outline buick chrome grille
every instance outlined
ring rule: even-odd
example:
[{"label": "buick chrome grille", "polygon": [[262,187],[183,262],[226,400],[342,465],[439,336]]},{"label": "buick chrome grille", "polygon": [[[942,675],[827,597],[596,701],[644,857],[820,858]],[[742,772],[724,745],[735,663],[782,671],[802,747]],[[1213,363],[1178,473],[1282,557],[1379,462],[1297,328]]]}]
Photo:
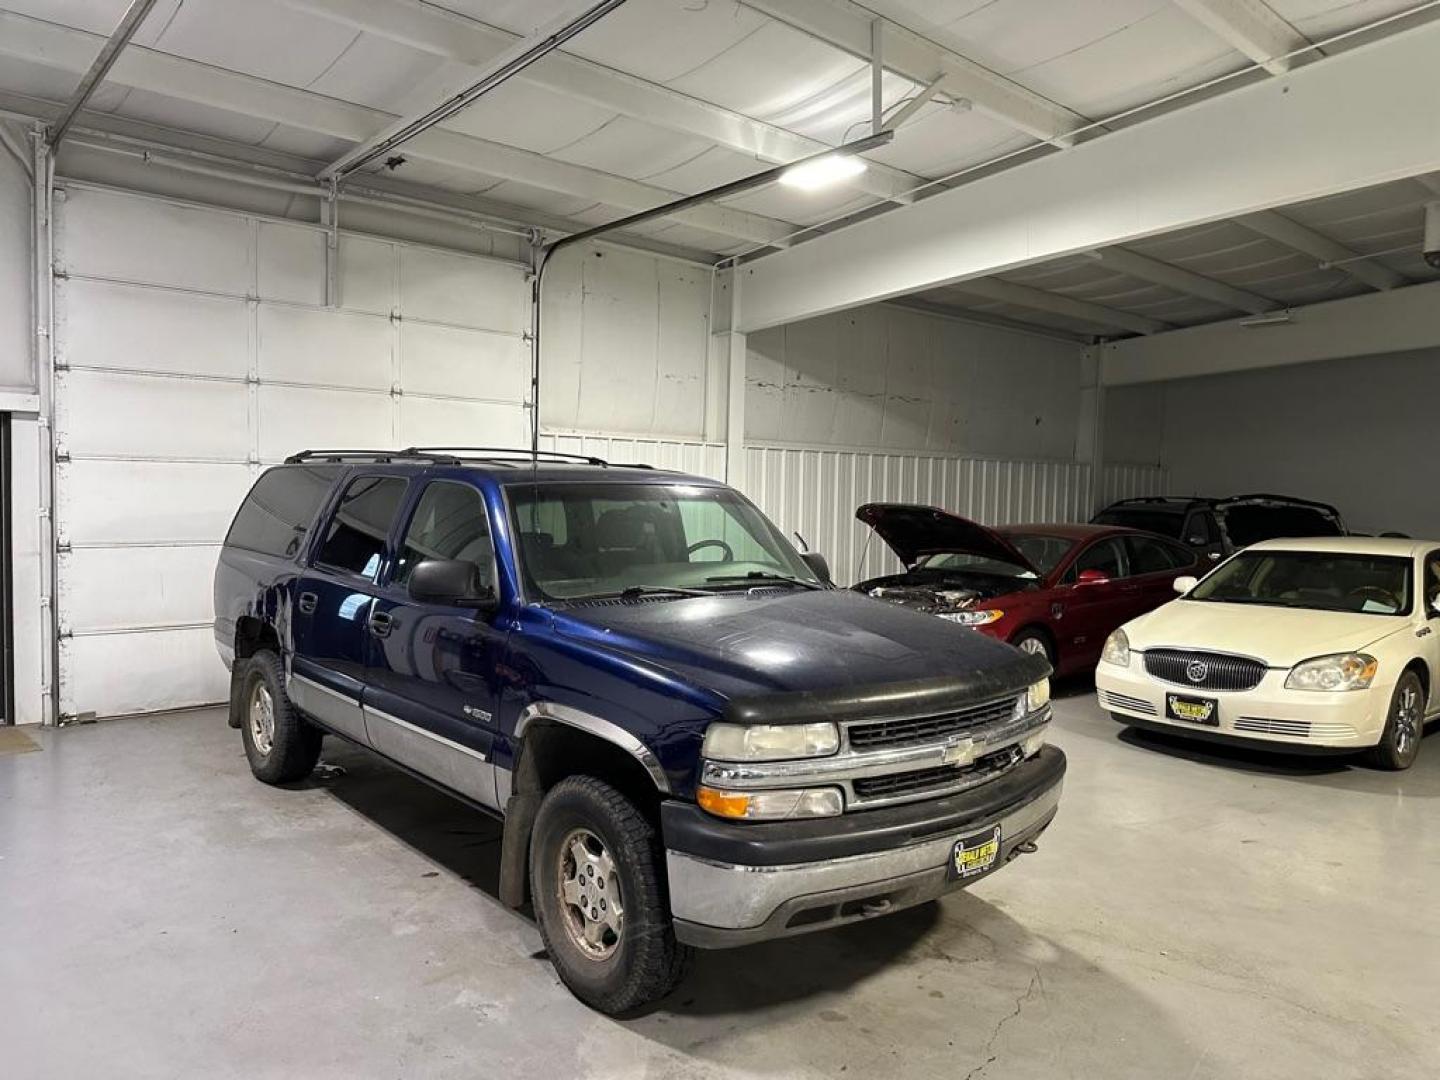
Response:
[{"label": "buick chrome grille", "polygon": [[1147,650],[1143,655],[1146,672],[1162,681],[1195,689],[1226,691],[1244,691],[1252,689],[1260,683],[1267,669],[1265,663],[1256,659],[1219,653],[1164,648]]}]

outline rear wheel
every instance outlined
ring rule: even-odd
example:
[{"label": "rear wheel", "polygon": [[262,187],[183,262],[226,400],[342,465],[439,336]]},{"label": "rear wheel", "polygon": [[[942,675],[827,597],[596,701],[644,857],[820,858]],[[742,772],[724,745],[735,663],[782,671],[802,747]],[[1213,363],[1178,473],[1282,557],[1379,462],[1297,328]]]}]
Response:
[{"label": "rear wheel", "polygon": [[585,1004],[610,1015],[629,1013],[666,995],[682,977],[690,951],[676,941],[670,917],[660,842],[654,827],[623,794],[596,778],[580,776],[563,780],[548,792],[536,816],[530,854],[531,891],[542,940],[562,981]]},{"label": "rear wheel", "polygon": [[247,660],[238,702],[240,725],[245,750],[253,775],[264,782],[275,784],[296,781],[310,775],[318,759],[323,736],[321,731],[303,719],[288,699],[284,688],[283,671],[279,658],[270,650],[260,650]]},{"label": "rear wheel", "polygon": [[1031,628],[1020,631],[1010,642],[1015,647],[1026,654],[1039,656],[1043,658],[1053,666],[1055,662],[1052,646],[1044,633],[1037,629]]},{"label": "rear wheel", "polygon": [[1425,698],[1422,683],[1414,671],[1407,671],[1402,674],[1392,697],[1385,727],[1379,742],[1371,752],[1371,759],[1378,767],[1389,770],[1407,770],[1417,758],[1423,733]]}]

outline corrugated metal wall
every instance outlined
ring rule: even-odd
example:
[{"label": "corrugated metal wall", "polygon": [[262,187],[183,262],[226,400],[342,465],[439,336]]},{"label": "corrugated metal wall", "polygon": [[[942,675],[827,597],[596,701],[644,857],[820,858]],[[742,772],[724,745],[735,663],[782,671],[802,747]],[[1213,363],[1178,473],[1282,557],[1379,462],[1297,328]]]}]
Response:
[{"label": "corrugated metal wall", "polygon": [[540,446],[542,450],[595,456],[611,462],[629,464],[644,464],[724,480],[726,447],[722,444],[602,433],[561,432],[540,434]]},{"label": "corrugated metal wall", "polygon": [[[828,556],[837,583],[846,584],[899,568],[899,564],[881,542],[866,543],[871,531],[854,520],[854,510],[863,503],[887,501],[934,505],[989,524],[1087,520],[1091,512],[1091,470],[1088,465],[1062,462],[1026,461],[753,445],[746,448],[745,491],[783,530],[799,532],[812,548]],[[1120,465],[1105,471],[1104,490],[1133,494],[1159,493],[1166,483],[1163,469]]]}]

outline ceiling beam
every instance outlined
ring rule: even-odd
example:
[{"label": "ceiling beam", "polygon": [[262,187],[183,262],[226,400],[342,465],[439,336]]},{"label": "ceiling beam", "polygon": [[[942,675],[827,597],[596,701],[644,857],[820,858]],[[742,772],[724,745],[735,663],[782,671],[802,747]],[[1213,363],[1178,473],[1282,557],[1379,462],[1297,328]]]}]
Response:
[{"label": "ceiling beam", "polygon": [[1153,382],[1343,358],[1425,349],[1432,352],[1440,336],[1440,281],[1383,292],[1365,294],[1291,309],[1289,322],[1247,326],[1248,318],[1186,328],[1154,338],[1135,338],[1104,344],[1104,383],[1114,385]]},{"label": "ceiling beam", "polygon": [[[559,50],[516,77],[520,80],[675,133],[699,138],[768,163],[784,163],[813,155],[830,148],[823,142]],[[519,40],[520,36],[419,0],[280,0],[288,6],[462,64],[479,68]],[[866,172],[849,183],[854,188],[893,202],[909,202],[924,179],[876,162],[869,162]]]},{"label": "ceiling beam", "polygon": [[[907,10],[885,18],[884,67],[925,87],[942,74],[941,89],[948,95],[971,102],[973,107],[1012,127],[1041,140],[1064,146],[1071,144],[1073,133],[1086,124],[1085,118],[968,59],[955,48],[942,43],[946,31],[925,23]],[[740,0],[745,5],[867,62],[871,56],[871,26],[876,14],[872,9],[849,0]]]},{"label": "ceiling beam", "polygon": [[989,300],[1074,319],[1111,331],[1119,330],[1144,335],[1159,333],[1174,328],[1171,324],[1099,304],[996,278],[979,278],[957,283],[952,289]]},{"label": "ceiling beam", "polygon": [[1429,191],[1440,196],[1440,174],[1432,174],[1415,177],[1418,182]]},{"label": "ceiling beam", "polygon": [[1409,278],[1373,260],[1361,256],[1353,250],[1316,231],[1274,211],[1263,211],[1235,218],[1236,223],[1281,245],[1317,260],[1321,267],[1337,269],[1378,290],[1388,290],[1409,284]]},{"label": "ceiling beam", "polygon": [[47,135],[47,141],[52,150],[59,145],[78,112],[85,106],[154,5],[155,0],[132,0],[116,28],[104,43],[81,79],[64,110]]},{"label": "ceiling beam", "polygon": [[1275,310],[1280,307],[1279,303],[1258,294],[1234,287],[1217,280],[1121,247],[1109,247],[1089,254],[1096,260],[1108,268],[1132,278],[1158,285],[1176,292],[1209,301],[1221,307],[1257,314]]},{"label": "ceiling beam", "polygon": [[1084,345],[1094,344],[1095,335],[1066,330],[1043,324],[1012,319],[990,313],[927,300],[922,297],[903,297],[885,302],[887,306],[960,322]]},{"label": "ceiling beam", "polygon": [[1063,154],[1048,154],[749,262],[741,330],[749,331],[1116,245],[1293,203],[1440,171],[1440,128],[1434,112],[1434,57],[1440,54],[1440,23],[1423,24],[1298,68],[1283,79],[1265,79],[1081,143]]},{"label": "ceiling beam", "polygon": [[1311,44],[1308,39],[1274,11],[1262,0],[1174,0],[1175,4],[1232,46],[1273,75],[1285,75],[1299,58],[1289,55]]},{"label": "ceiling beam", "polygon": [[[362,142],[395,120],[392,114],[226,70],[133,44],[119,57],[110,74],[111,82],[352,142]],[[406,145],[406,156],[523,184],[629,211],[642,210],[681,198],[683,193],[545,157],[535,153],[440,128],[428,130]],[[100,40],[99,36],[0,10],[0,55],[12,55],[62,70],[85,71]],[[715,234],[770,244],[783,244],[795,228],[788,223],[723,206],[700,206],[679,213],[672,219]]]}]

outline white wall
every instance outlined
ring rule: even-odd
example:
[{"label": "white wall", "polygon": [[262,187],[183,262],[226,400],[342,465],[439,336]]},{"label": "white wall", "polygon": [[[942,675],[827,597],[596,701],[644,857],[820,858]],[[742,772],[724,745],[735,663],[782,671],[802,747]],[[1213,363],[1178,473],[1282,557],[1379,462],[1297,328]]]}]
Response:
[{"label": "white wall", "polygon": [[1434,462],[1440,394],[1440,347],[1130,387],[1110,388],[1107,392],[1107,459],[1118,460],[1108,447],[1125,444],[1142,460],[1157,447],[1177,492],[1211,494],[1272,491],[1334,503],[1356,531],[1396,530],[1440,539],[1440,501],[1435,498]]},{"label": "white wall", "polygon": [[747,438],[751,441],[1069,461],[1073,460],[1080,408],[1081,348],[1073,343],[943,317],[892,305],[876,305],[750,334],[747,343]]},{"label": "white wall", "polygon": [[31,279],[32,275],[31,251],[33,231],[30,181],[20,164],[5,147],[0,146],[0,392],[35,393],[30,330],[32,297]]}]

